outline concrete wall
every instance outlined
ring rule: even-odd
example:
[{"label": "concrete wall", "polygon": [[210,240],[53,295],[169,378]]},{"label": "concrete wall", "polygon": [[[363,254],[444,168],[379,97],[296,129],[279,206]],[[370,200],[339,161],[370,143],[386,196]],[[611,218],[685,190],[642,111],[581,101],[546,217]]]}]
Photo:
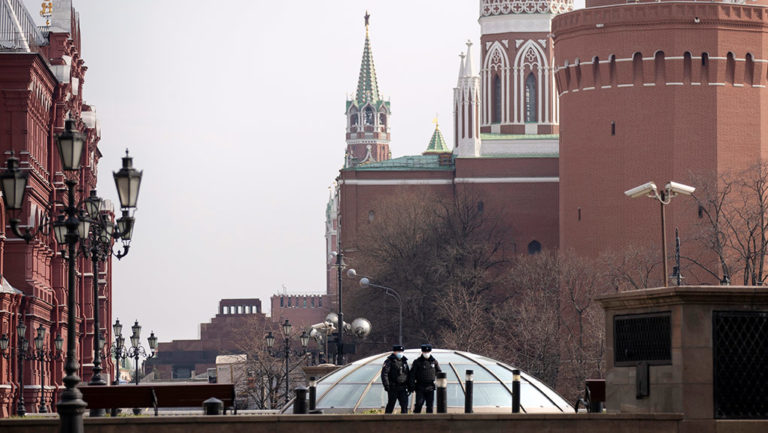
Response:
[{"label": "concrete wall", "polygon": [[[332,431],[336,433],[372,433],[407,432],[506,433],[512,431],[519,433],[536,433],[540,432],[559,433],[583,432],[600,433],[637,432],[676,433],[680,431],[681,416],[677,414],[601,414],[513,415],[411,415],[316,415],[173,417],[128,417],[92,419],[85,419],[85,430],[89,433],[143,433],[149,431],[168,433],[314,433],[320,431]],[[4,433],[49,433],[58,430],[58,420],[10,419],[0,421],[0,430]],[[722,430],[723,432],[740,431],[766,431],[768,423],[762,423],[757,426],[763,430]]]}]

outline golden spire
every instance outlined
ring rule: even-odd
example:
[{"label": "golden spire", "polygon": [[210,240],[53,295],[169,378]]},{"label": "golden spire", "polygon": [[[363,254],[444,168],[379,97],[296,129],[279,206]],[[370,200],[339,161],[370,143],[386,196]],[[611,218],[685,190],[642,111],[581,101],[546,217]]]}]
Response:
[{"label": "golden spire", "polygon": [[366,13],[364,17],[365,21],[366,33],[366,38],[368,35],[369,23],[370,15],[368,11],[366,9]]},{"label": "golden spire", "polygon": [[432,123],[435,124],[435,125],[436,130],[439,126],[438,120],[438,116],[437,112],[434,118],[433,117]]}]

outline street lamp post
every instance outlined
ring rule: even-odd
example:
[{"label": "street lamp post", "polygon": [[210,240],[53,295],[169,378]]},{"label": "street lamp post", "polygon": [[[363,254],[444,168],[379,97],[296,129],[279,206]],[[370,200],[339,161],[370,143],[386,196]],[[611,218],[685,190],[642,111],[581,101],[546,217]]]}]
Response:
[{"label": "street lamp post", "polygon": [[[64,383],[65,388],[57,405],[60,418],[60,433],[83,433],[83,421],[82,417],[86,404],[82,399],[82,393],[76,388],[81,379],[77,374],[79,366],[76,356],[76,334],[75,299],[77,242],[89,235],[91,219],[80,209],[75,197],[76,180],[67,177],[65,183],[67,190],[67,199],[61,211],[62,215],[52,224],[55,237],[59,245],[67,244],[68,277],[67,282],[67,346]],[[70,119],[65,121],[65,131],[55,137],[63,172],[70,173],[79,171],[86,142],[84,135],[73,128],[75,122]],[[7,160],[7,168],[0,176],[0,180],[6,209],[19,211],[22,207],[28,177],[28,171],[19,169],[19,160],[13,156]],[[135,209],[142,173],[132,167],[132,158],[126,153],[123,162],[123,166],[118,172],[113,173],[124,216],[130,216],[130,212]],[[11,218],[10,223],[12,232],[29,243],[43,228],[42,224],[31,231],[26,227],[22,233],[19,218]],[[56,203],[47,212],[53,215]]]},{"label": "street lamp post", "polygon": [[[291,353],[290,343],[292,326],[287,318],[281,326],[283,334],[284,340],[283,354],[285,362],[285,403],[289,403],[290,395],[289,375],[290,371],[289,360]],[[304,330],[299,338],[302,350],[292,352],[296,356],[306,356],[309,336]],[[273,352],[274,343],[276,339],[270,331],[265,338],[269,354],[274,357],[279,357],[278,352]]]},{"label": "street lamp post", "polygon": [[[360,277],[359,283],[362,288],[367,288],[372,287],[384,290],[385,294],[393,298],[398,302],[399,310],[399,327],[398,344],[403,345],[402,332],[402,323],[403,325],[402,314],[403,306],[401,297],[397,291],[389,287],[372,283],[368,277]],[[349,269],[347,273],[348,277],[353,278],[357,277],[356,269]]]},{"label": "street lamp post", "polygon": [[37,329],[37,335],[34,340],[35,350],[29,356],[30,359],[40,361],[40,398],[39,413],[47,413],[48,411],[45,402],[44,379],[44,363],[60,359],[61,349],[62,351],[63,340],[60,335],[57,335],[54,341],[55,347],[55,351],[52,351],[45,348],[45,339],[46,331],[42,324],[40,324]]},{"label": "street lamp post", "polygon": [[343,262],[343,254],[340,249],[336,255],[337,278],[338,284],[338,322],[337,353],[337,365],[344,365],[344,353],[343,340],[344,326],[342,302],[343,302],[343,282],[342,273],[344,265]]},{"label": "street lamp post", "polygon": [[[26,412],[24,400],[24,362],[28,357],[28,350],[29,342],[26,338],[26,326],[23,322],[23,317],[17,325],[17,338],[16,355],[19,377],[19,397],[17,401],[16,416],[25,416]],[[6,359],[11,359],[11,354],[8,350],[10,340],[5,333],[0,338],[0,355]]]},{"label": "street lamp post", "polygon": [[147,353],[143,346],[140,343],[140,337],[141,327],[136,320],[135,323],[131,328],[132,330],[132,334],[130,338],[131,343],[131,347],[127,348],[126,357],[134,359],[135,365],[135,375],[134,379],[136,385],[139,385],[139,361],[140,357],[144,357],[147,360],[154,358],[156,356],[157,342],[157,338],[152,331],[151,334],[147,339],[149,345],[150,353]]},{"label": "street lamp post", "polygon": [[[112,344],[111,349],[112,354],[115,359],[115,372],[114,381],[112,384],[116,386],[120,384],[120,365],[122,360],[126,359],[127,355],[127,351],[124,345],[125,340],[122,334],[122,325],[118,318],[113,325],[113,330],[115,338],[115,342]],[[111,416],[117,416],[118,409],[114,407],[111,411]]]},{"label": "street lamp post", "polygon": [[678,195],[692,195],[696,188],[675,182],[670,182],[666,184],[664,190],[659,190],[654,182],[649,182],[626,191],[625,195],[631,198],[636,198],[644,196],[657,199],[660,203],[661,229],[663,276],[664,287],[668,286],[668,280],[669,276],[668,272],[666,232],[665,206],[669,204],[672,198]]}]

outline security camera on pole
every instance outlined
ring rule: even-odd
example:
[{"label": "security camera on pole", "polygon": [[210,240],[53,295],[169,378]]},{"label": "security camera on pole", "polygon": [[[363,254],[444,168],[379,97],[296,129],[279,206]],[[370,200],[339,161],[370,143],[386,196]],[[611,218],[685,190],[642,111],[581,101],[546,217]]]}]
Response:
[{"label": "security camera on pole", "polygon": [[665,206],[669,204],[672,198],[678,195],[691,195],[696,191],[694,187],[675,182],[670,182],[666,184],[664,190],[659,191],[654,182],[648,182],[624,192],[630,198],[636,198],[644,196],[657,199],[660,203],[662,252],[663,274],[664,287],[669,286],[668,281],[669,275],[668,271],[667,254],[666,229]]}]

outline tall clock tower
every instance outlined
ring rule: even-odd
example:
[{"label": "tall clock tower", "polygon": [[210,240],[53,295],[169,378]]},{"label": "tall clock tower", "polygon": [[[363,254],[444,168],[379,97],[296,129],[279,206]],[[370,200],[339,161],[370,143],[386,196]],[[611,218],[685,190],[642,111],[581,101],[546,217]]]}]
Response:
[{"label": "tall clock tower", "polygon": [[347,119],[346,134],[347,147],[345,161],[345,168],[365,163],[390,159],[391,153],[389,148],[390,138],[390,102],[383,100],[379,92],[369,35],[369,26],[370,16],[366,11],[365,20],[365,39],[364,48],[356,93],[352,99],[346,101],[346,115]]}]

